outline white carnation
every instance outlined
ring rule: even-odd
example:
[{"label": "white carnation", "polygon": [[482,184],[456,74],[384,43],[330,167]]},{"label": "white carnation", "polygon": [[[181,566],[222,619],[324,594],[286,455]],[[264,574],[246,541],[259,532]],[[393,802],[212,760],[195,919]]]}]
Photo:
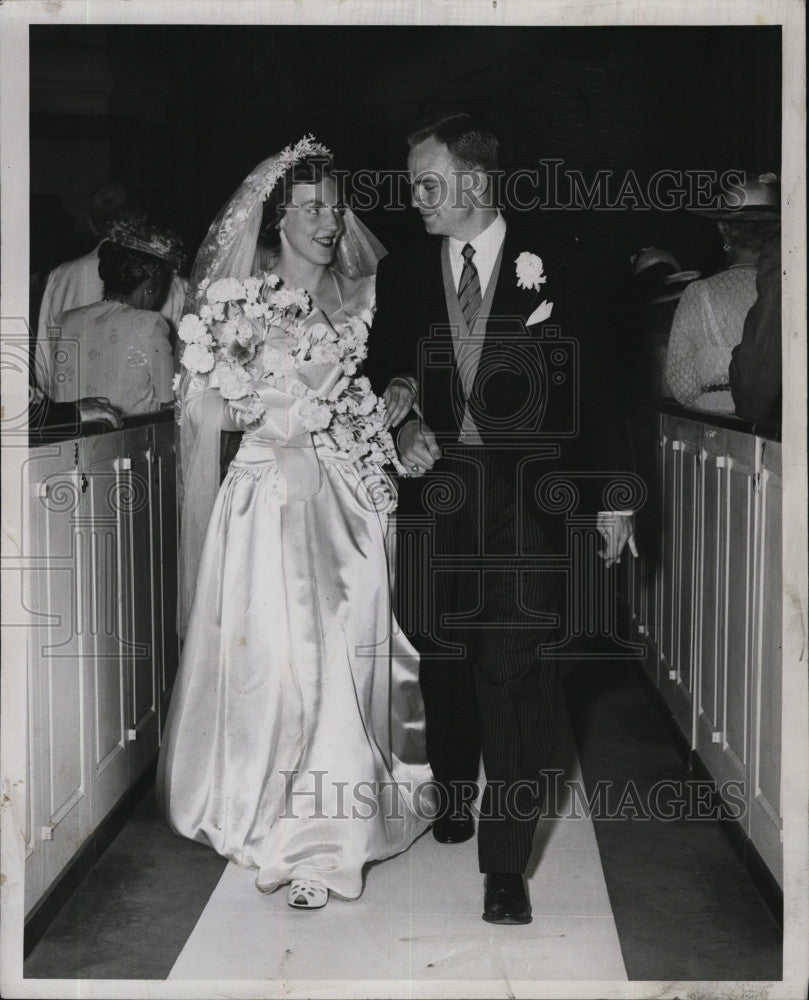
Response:
[{"label": "white carnation", "polygon": [[182,317],[178,327],[178,335],[180,340],[187,344],[193,343],[201,338],[208,332],[205,324],[201,318],[195,314],[188,314]]},{"label": "white carnation", "polygon": [[256,337],[257,331],[255,327],[248,317],[242,315],[237,317],[235,321],[236,327],[236,338],[240,345],[245,346],[252,343],[253,339]]},{"label": "white carnation", "polygon": [[310,431],[317,431],[326,429],[331,421],[332,417],[332,410],[326,405],[315,400],[309,399],[304,399],[300,406],[300,415],[306,429]]},{"label": "white carnation", "polygon": [[294,366],[294,360],[290,353],[286,344],[282,341],[276,341],[271,343],[265,342],[261,357],[261,361],[267,371],[279,373],[291,370]]},{"label": "white carnation", "polygon": [[219,391],[224,398],[232,400],[240,399],[247,395],[250,387],[251,379],[248,373],[242,368],[229,368],[231,369],[221,371],[219,377]]},{"label": "white carnation", "polygon": [[262,285],[262,281],[260,277],[256,276],[250,276],[243,281],[243,288],[248,301],[254,301],[258,298]]},{"label": "white carnation", "polygon": [[521,252],[515,262],[519,288],[537,290],[539,286],[547,281],[547,277],[543,272],[543,262],[541,258],[529,252]]},{"label": "white carnation", "polygon": [[221,303],[240,300],[245,298],[245,292],[241,283],[234,278],[225,277],[218,280],[210,285],[207,290],[206,297],[210,303]]},{"label": "white carnation", "polygon": [[209,372],[213,369],[215,361],[214,355],[211,351],[196,343],[189,343],[184,350],[182,357],[182,363],[190,372],[201,374]]}]

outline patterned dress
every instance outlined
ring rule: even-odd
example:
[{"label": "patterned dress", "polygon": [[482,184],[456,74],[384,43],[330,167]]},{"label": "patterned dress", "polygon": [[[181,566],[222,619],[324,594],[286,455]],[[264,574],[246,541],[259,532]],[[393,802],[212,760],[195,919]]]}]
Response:
[{"label": "patterned dress", "polygon": [[[728,371],[733,347],[740,342],[746,315],[756,299],[756,265],[735,265],[709,278],[693,282],[683,292],[674,317],[667,355],[666,378],[676,399],[683,405],[704,410],[734,412],[734,406],[730,392]],[[727,386],[724,390],[705,390],[710,386]]]}]

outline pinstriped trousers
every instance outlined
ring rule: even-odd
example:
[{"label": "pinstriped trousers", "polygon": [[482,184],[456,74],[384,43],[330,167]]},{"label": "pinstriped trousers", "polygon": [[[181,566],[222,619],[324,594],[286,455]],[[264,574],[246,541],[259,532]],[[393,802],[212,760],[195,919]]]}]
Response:
[{"label": "pinstriped trousers", "polygon": [[543,524],[533,513],[520,516],[515,484],[505,463],[498,463],[481,447],[456,446],[438,462],[423,488],[442,491],[444,501],[434,514],[433,557],[424,571],[432,574],[433,601],[431,631],[436,641],[460,646],[459,654],[422,659],[420,678],[426,709],[428,757],[437,780],[444,788],[449,811],[474,798],[481,754],[486,776],[478,829],[479,870],[485,873],[516,873],[525,871],[543,798],[543,773],[549,765],[554,727],[556,661],[540,653],[541,644],[553,641],[559,629],[551,621],[560,609],[563,577],[546,570],[525,570],[529,558],[555,552],[556,526]]}]

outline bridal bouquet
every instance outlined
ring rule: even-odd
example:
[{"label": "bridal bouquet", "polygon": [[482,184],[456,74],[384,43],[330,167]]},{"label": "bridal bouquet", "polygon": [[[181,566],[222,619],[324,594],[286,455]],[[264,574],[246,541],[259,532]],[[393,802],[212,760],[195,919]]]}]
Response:
[{"label": "bridal bouquet", "polygon": [[[260,380],[300,398],[300,413],[306,429],[326,437],[339,452],[355,461],[377,465],[391,464],[403,473],[391,436],[384,426],[385,402],[374,394],[368,379],[358,374],[360,364],[367,354],[368,329],[372,316],[369,310],[334,327],[322,322],[311,322],[312,305],[306,290],[280,288],[278,276],[264,273],[243,279],[222,278],[201,288],[207,298],[197,314],[188,314],[182,318],[177,333],[185,345],[181,363],[191,373],[208,375],[208,386],[217,388],[223,397],[237,406],[252,423],[260,420],[266,410],[254,386]],[[307,362],[340,365],[342,373],[334,385],[323,391],[309,387],[297,372]]]}]

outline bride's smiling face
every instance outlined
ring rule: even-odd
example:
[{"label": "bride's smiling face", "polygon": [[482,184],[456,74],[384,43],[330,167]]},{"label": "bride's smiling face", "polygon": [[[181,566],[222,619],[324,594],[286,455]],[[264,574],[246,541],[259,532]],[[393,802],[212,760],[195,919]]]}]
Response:
[{"label": "bride's smiling face", "polygon": [[343,225],[343,206],[336,181],[329,176],[316,183],[297,183],[293,185],[290,199],[278,224],[281,235],[282,248],[313,264],[328,265],[332,262]]}]

